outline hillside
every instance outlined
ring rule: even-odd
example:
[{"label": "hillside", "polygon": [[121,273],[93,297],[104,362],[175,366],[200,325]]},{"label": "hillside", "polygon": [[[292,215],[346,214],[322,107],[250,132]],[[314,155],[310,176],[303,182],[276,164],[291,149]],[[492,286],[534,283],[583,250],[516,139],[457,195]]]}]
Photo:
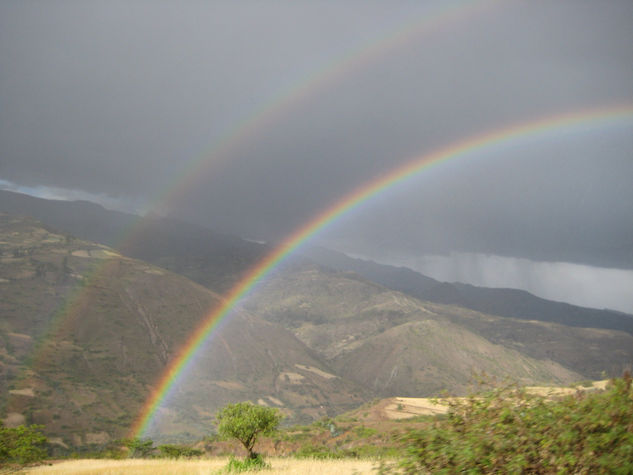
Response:
[{"label": "hillside", "polygon": [[[326,272],[315,266],[289,266],[264,283],[245,305],[247,309],[272,321],[281,323],[321,356],[342,375],[370,388],[382,396],[414,396],[437,395],[444,389],[459,393],[465,391],[472,374],[484,371],[493,376],[510,376],[527,385],[537,381],[564,384],[587,377],[572,367],[563,365],[544,354],[529,355],[518,346],[508,347],[488,340],[483,334],[474,332],[457,321],[456,314],[484,321],[493,317],[463,309],[424,302],[366,281],[348,273]],[[633,344],[633,338],[626,334],[622,344]],[[631,362],[632,350],[626,347],[627,359]],[[528,338],[521,343],[529,347]],[[577,347],[576,352],[585,350]]]},{"label": "hillside", "polygon": [[136,258],[183,275],[219,293],[226,291],[249,268],[268,251],[266,246],[171,218],[143,217],[106,209],[99,205],[84,201],[64,201],[43,199],[0,189],[0,212],[33,217],[46,225],[85,240],[107,245],[125,256]]},{"label": "hillside", "polygon": [[585,308],[539,298],[527,292],[514,289],[492,289],[457,283],[442,283],[406,268],[384,265],[360,259],[356,259],[322,248],[314,248],[306,252],[307,256],[331,268],[354,272],[369,280],[425,301],[432,308],[460,326],[464,327],[494,343],[517,350],[536,359],[547,358],[581,374],[586,378],[599,379],[605,375],[616,376],[633,367],[633,316],[614,311]]},{"label": "hillside", "polygon": [[[405,397],[391,397],[373,401],[340,416],[364,424],[388,421],[400,421],[417,418],[421,416],[433,416],[447,414],[451,403],[464,402],[468,397],[442,397],[427,398]],[[580,385],[576,384],[567,386],[519,386],[529,394],[545,397],[552,400],[561,397],[606,390],[611,380],[599,380],[601,381],[585,382]],[[478,387],[479,391],[488,389],[485,385]],[[473,386],[473,393],[477,393],[474,389],[478,386]]]},{"label": "hillside", "polygon": [[[83,201],[72,202],[41,199],[0,189],[0,211],[33,217],[48,225],[81,238],[107,245],[127,256],[143,260],[183,275],[212,290],[221,293],[227,290],[269,250],[267,246],[172,219],[142,217],[105,209],[99,205]],[[585,308],[540,298],[524,291],[513,289],[491,289],[456,283],[443,283],[404,267],[397,267],[349,257],[344,254],[324,248],[310,248],[302,251],[309,260],[335,270],[350,271],[380,285],[412,296],[421,300],[458,306],[492,315],[527,320],[538,320],[585,328],[600,328],[625,331],[633,335],[633,316],[614,311]],[[303,258],[295,256],[293,261],[306,262]]]},{"label": "hillside", "polygon": [[[102,443],[125,434],[157,378],[199,320],[221,301],[218,295],[183,277],[143,262],[125,257],[104,246],[63,235],[31,219],[0,214],[0,244],[2,264],[0,271],[0,371],[0,401],[7,424],[34,423],[44,424],[49,435],[57,436],[65,444]],[[230,401],[249,399],[282,408],[290,421],[308,420],[351,409],[372,395],[357,385],[336,376],[302,343],[281,327],[244,312],[236,312],[222,326],[199,356],[189,375],[178,387],[177,405],[165,408],[160,418],[163,434],[190,438],[203,436],[213,428],[212,416],[218,408]]]},{"label": "hillside", "polygon": [[407,268],[380,264],[363,259],[351,258],[345,254],[323,248],[311,248],[304,251],[305,256],[318,263],[339,271],[350,271],[388,288],[402,292],[422,300],[445,304],[454,305],[489,314],[518,319],[557,323],[569,326],[588,328],[599,328],[624,331],[633,335],[633,316],[612,310],[604,310],[581,307],[565,303],[543,299],[522,290],[501,288],[485,288],[466,284],[441,282]]},{"label": "hillside", "polygon": [[[442,284],[409,270],[361,262],[355,272],[337,272],[296,257],[258,284],[257,291],[221,325],[162,411],[152,435],[162,433],[166,440],[200,437],[212,428],[214,410],[228,402],[247,400],[281,408],[291,424],[339,414],[376,397],[433,397],[445,389],[457,394],[467,392],[472,373],[483,372],[500,377],[511,376],[523,384],[560,384],[619,375],[633,364],[633,337],[630,333],[600,327],[601,310],[583,309],[591,319],[587,328],[523,317],[511,318],[415,297],[416,288],[434,292],[459,290],[460,285]],[[168,219],[143,219],[134,224],[129,216],[88,203],[51,202],[9,193],[14,208],[27,204],[53,221],[66,219],[74,230],[59,231],[31,219],[1,214],[0,239],[0,310],[4,318],[0,323],[0,386],[9,389],[0,395],[3,412],[9,423],[41,422],[68,443],[98,443],[123,434],[169,360],[195,326],[222,298],[212,291],[224,291],[266,251],[267,247]],[[84,232],[119,242],[118,249],[73,237],[75,229]],[[509,293],[487,293],[497,309]],[[125,255],[121,248],[148,259],[148,263]],[[129,225],[125,239],[115,239],[113,229],[122,234]],[[528,294],[526,307],[532,308],[535,297]],[[557,308],[544,301],[544,312]],[[626,322],[627,315],[616,315],[617,322]],[[356,272],[372,273],[370,280]]]}]

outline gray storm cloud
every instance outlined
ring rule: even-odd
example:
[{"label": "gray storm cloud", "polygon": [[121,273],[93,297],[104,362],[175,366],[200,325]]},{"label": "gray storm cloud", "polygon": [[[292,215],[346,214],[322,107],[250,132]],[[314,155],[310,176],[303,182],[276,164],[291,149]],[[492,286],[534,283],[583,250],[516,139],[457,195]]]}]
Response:
[{"label": "gray storm cloud", "polygon": [[[472,135],[527,120],[581,109],[633,103],[632,3],[628,1],[596,2],[479,2],[456,3],[464,15],[441,15],[446,2],[255,2],[125,2],[57,1],[38,3],[5,0],[0,6],[0,178],[15,189],[52,190],[62,196],[101,196],[106,203],[129,203],[130,209],[152,209],[255,239],[278,240],[356,187],[421,154]],[[319,237],[324,244],[378,258],[390,252],[416,256],[454,252],[473,253],[633,269],[633,126],[630,120],[609,128],[580,130],[468,161],[458,161],[423,175],[340,220]],[[416,19],[425,27],[400,42],[388,42]],[[227,153],[216,157],[213,150],[233,133],[234,142]],[[167,204],[156,199],[175,187],[179,190]],[[289,105],[283,101],[292,90],[306,91]],[[366,61],[354,63],[362,50]]]},{"label": "gray storm cloud", "polygon": [[585,307],[615,310],[633,314],[633,271],[620,269],[604,268],[561,262],[539,262],[523,259],[472,253],[452,253],[444,255],[394,255],[384,258],[386,263],[406,266],[443,282],[460,282],[485,287],[522,289],[543,298],[556,301],[570,302]]}]

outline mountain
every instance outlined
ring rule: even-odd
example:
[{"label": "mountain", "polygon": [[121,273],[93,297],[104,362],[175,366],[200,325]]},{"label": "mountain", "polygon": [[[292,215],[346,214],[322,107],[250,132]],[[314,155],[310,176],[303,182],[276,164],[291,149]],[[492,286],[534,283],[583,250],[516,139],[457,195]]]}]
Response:
[{"label": "mountain", "polygon": [[[445,302],[466,291],[460,285],[440,283],[409,270],[344,258],[357,264],[354,272],[333,270],[296,256],[258,284],[257,291],[221,324],[164,407],[153,430],[169,439],[198,437],[211,429],[214,410],[228,402],[249,400],[281,408],[291,421],[306,421],[347,410],[377,396],[434,396],[444,389],[463,394],[473,373],[482,371],[499,378],[510,376],[526,384],[563,384],[584,379],[618,375],[633,364],[633,335],[618,329],[600,328],[599,314],[585,327],[540,320],[488,313]],[[169,219],[136,218],[86,203],[51,202],[7,192],[0,193],[0,209],[28,207],[47,217],[47,224],[6,214],[0,215],[0,312],[0,384],[0,403],[8,423],[39,422],[68,444],[101,442],[124,434],[160,374],[200,320],[222,300],[219,294],[229,287],[269,249],[265,246]],[[65,223],[73,229],[57,228],[54,223]],[[629,316],[610,312],[618,320]],[[505,292],[490,297],[503,300]],[[94,234],[96,242],[81,236]],[[103,244],[109,239],[117,248]]]},{"label": "mountain", "polygon": [[[222,292],[229,288],[256,262],[269,250],[266,246],[170,219],[140,218],[114,211],[86,202],[69,202],[45,200],[16,193],[0,191],[0,208],[27,211],[47,220],[48,224],[68,226],[72,232],[91,236],[96,241],[116,243],[120,252],[155,264],[186,276],[212,290]],[[542,299],[523,291],[512,289],[489,289],[454,283],[442,283],[406,268],[390,266],[353,258],[330,250],[317,248],[306,251],[307,259],[335,269],[352,271],[369,280],[425,301],[454,305],[492,315],[530,321],[534,320],[584,328],[621,330],[633,335],[633,317],[619,312],[584,308],[563,303]],[[594,354],[581,357],[573,350],[568,352],[569,356],[560,360],[565,366],[575,359],[579,362],[573,367],[590,377],[600,377],[602,371],[614,371],[622,366],[627,354],[614,355],[613,366],[607,361],[611,356]],[[479,325],[475,330],[484,336],[514,347],[515,342],[507,339],[498,339],[500,332]],[[497,327],[520,326],[519,322],[498,321]],[[553,349],[544,347],[529,354],[538,357]],[[306,259],[294,256],[292,261],[305,263]],[[585,344],[584,339],[579,337],[581,346]],[[505,334],[518,334],[509,330]],[[582,330],[571,333],[583,334]]]},{"label": "mountain", "polygon": [[441,282],[407,268],[381,264],[368,260],[353,258],[343,253],[322,247],[309,247],[302,250],[302,254],[315,262],[335,270],[353,272],[368,280],[378,283],[388,288],[412,295],[424,293],[441,284]]},{"label": "mountain", "polygon": [[[498,318],[515,330],[517,342],[506,346],[509,339],[492,341],[484,323],[497,318],[458,307],[425,302],[365,280],[354,274],[331,271],[327,272],[316,266],[297,265],[288,267],[263,283],[244,305],[246,309],[271,321],[282,324],[322,357],[339,374],[371,389],[381,396],[416,396],[437,395],[444,389],[464,393],[474,373],[484,372],[495,377],[511,376],[523,383],[545,381],[563,384],[588,377],[583,365],[568,361],[563,364],[561,355],[571,351],[579,355],[588,351],[577,345],[578,341],[568,341],[563,338],[568,327]],[[622,351],[617,370],[633,361],[633,337],[621,332],[602,330],[612,338],[607,341],[591,337],[591,330],[581,334],[591,344],[599,345],[598,355]],[[536,351],[543,335],[547,336],[549,344],[562,346],[548,354]],[[527,326],[530,331],[523,329],[518,325]],[[600,367],[606,371],[613,367]]]},{"label": "mountain", "polygon": [[171,218],[143,217],[106,209],[99,205],[84,201],[47,200],[0,189],[0,212],[33,217],[44,224],[79,238],[107,245],[125,256],[136,258],[187,276],[199,283],[220,293],[227,290],[256,262],[269,250],[266,246]]},{"label": "mountain", "polygon": [[[78,239],[56,231],[30,218],[0,214],[0,388],[0,407],[8,424],[33,423],[44,424],[47,433],[66,445],[102,443],[125,434],[160,375],[201,319],[222,300],[220,296],[184,277],[138,260],[126,257],[106,246]],[[197,356],[196,364],[178,386],[178,403],[161,408],[160,427],[163,436],[196,438],[209,433],[213,427],[213,414],[225,403],[248,399],[281,408],[290,421],[305,421],[351,409],[372,397],[372,393],[354,383],[339,377],[293,334],[280,326],[243,311],[236,311],[213,335],[212,341]]]},{"label": "mountain", "polygon": [[498,376],[509,375],[525,383],[532,381],[566,382],[576,379],[597,379],[604,375],[617,376],[633,365],[633,336],[623,331],[572,327],[551,322],[529,321],[490,315],[456,306],[423,301],[378,285],[349,272],[326,271],[315,265],[296,264],[285,268],[263,283],[245,304],[245,308],[265,318],[283,325],[326,360],[328,364],[342,375],[371,388],[382,396],[395,394],[417,396],[436,394],[441,389],[463,391],[471,373],[481,371]]},{"label": "mountain", "polygon": [[393,290],[397,290],[423,300],[445,304],[455,305],[489,314],[525,320],[534,320],[557,323],[569,326],[588,328],[598,328],[624,331],[633,335],[633,316],[617,311],[586,308],[540,298],[522,290],[513,289],[476,287],[468,284],[440,282],[405,267],[397,267],[360,259],[351,258],[345,254],[323,248],[312,248],[304,251],[304,255],[316,262],[336,270],[351,271]]},{"label": "mountain", "polygon": [[[96,204],[83,201],[72,202],[41,199],[18,193],[0,190],[0,211],[31,216],[48,225],[84,239],[108,245],[125,255],[143,260],[186,276],[198,283],[220,293],[229,289],[253,265],[270,250],[267,246],[173,219],[161,218],[145,218],[106,209]],[[322,248],[310,248],[302,252],[308,259],[332,269],[355,272],[368,280],[426,301],[455,305],[489,314],[526,320],[537,320],[587,328],[601,328],[625,331],[633,335],[633,316],[610,310],[591,309],[543,299],[521,290],[511,289],[491,289],[456,283],[443,283],[404,267],[397,267],[349,257],[342,253]]]},{"label": "mountain", "polygon": [[71,201],[43,199],[20,193],[0,189],[0,212],[31,217],[46,225],[83,239],[100,243],[113,247],[137,221],[140,217],[130,214],[106,209],[100,205],[86,201]]}]

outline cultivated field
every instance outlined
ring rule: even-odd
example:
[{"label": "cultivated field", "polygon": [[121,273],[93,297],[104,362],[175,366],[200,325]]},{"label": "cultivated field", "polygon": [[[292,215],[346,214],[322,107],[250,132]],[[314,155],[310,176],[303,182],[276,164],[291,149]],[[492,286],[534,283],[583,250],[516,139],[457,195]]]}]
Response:
[{"label": "cultivated field", "polygon": [[[435,398],[426,398],[394,397],[381,400],[375,407],[374,411],[378,418],[384,420],[397,420],[411,418],[423,415],[432,416],[440,414],[447,414],[450,402],[463,402],[467,399],[463,397]],[[566,387],[536,386],[530,386],[524,388],[530,394],[551,398],[566,396],[575,394],[578,392],[597,390],[605,390],[609,381],[607,380],[599,381],[588,381],[583,385],[574,385]]]},{"label": "cultivated field", "polygon": [[[122,474],[157,475],[220,474],[228,462],[228,458],[224,457],[213,458],[200,460],[180,461],[142,459],[122,460],[104,460],[100,459],[69,461],[29,469],[23,472],[32,475],[115,475]],[[283,474],[292,475],[323,475],[368,474],[375,473],[379,463],[371,460],[319,460],[284,458],[270,458],[265,460],[272,465],[272,469],[258,472],[267,475]]]}]

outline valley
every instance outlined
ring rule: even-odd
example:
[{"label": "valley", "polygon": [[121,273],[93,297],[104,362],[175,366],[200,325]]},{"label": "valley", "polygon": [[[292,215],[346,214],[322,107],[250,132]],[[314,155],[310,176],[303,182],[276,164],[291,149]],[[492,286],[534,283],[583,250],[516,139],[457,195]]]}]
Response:
[{"label": "valley", "polygon": [[[570,326],[558,321],[487,313],[461,305],[416,297],[411,283],[425,280],[418,274],[387,283],[382,276],[394,270],[374,264],[375,282],[362,272],[325,265],[321,259],[312,260],[309,256],[294,256],[267,276],[214,331],[171,395],[160,407],[147,433],[158,442],[192,441],[213,433],[215,412],[226,403],[247,400],[282,410],[286,425],[305,424],[350,412],[378,398],[388,398],[392,407],[422,398],[434,398],[446,391],[453,396],[467,395],[479,374],[498,380],[510,377],[522,385],[566,386],[579,381],[618,376],[633,363],[633,337],[630,332],[598,325]],[[266,246],[157,218],[141,224],[133,237],[117,247],[109,247],[131,218],[87,204],[69,204],[14,196],[9,207],[48,216],[47,223],[16,214],[0,213],[0,244],[2,264],[0,271],[0,376],[3,388],[0,399],[5,425],[44,424],[47,435],[60,447],[100,446],[126,435],[159,378],[201,320],[222,302],[222,294],[268,251]],[[101,242],[85,237],[101,233],[105,236]],[[626,326],[628,315],[616,324]],[[97,218],[101,226],[90,225]]]}]

